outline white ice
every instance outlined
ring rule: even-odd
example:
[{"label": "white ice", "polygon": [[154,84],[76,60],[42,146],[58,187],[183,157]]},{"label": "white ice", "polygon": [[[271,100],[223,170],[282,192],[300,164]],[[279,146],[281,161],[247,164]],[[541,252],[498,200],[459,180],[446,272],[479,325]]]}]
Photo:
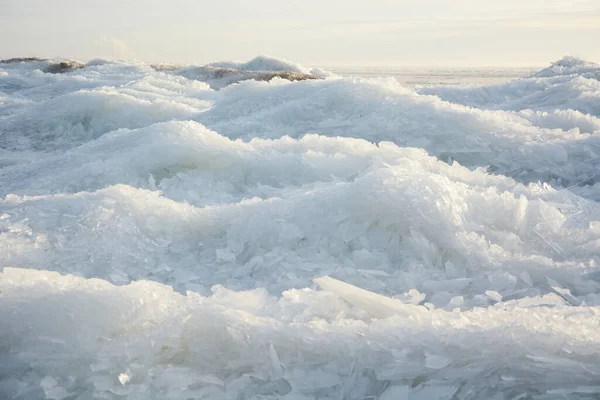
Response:
[{"label": "white ice", "polygon": [[[0,399],[33,399],[514,399],[597,398],[600,392],[600,85],[595,64],[567,57],[533,76],[500,85],[405,88],[392,78],[343,78],[266,56],[247,62],[166,68],[137,63],[96,60],[81,69],[58,75],[42,72],[48,62],[0,63]],[[275,77],[270,82],[253,80],[267,70],[313,75],[320,78],[293,82]],[[227,78],[184,72],[227,68]]]}]

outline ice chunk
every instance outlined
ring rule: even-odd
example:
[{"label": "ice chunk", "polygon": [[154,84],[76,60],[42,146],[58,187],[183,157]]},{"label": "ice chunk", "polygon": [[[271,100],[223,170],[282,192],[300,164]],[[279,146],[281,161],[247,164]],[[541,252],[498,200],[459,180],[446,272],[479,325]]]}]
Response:
[{"label": "ice chunk", "polygon": [[573,305],[579,305],[582,303],[576,297],[572,295],[570,290],[566,288],[561,287],[556,281],[551,278],[547,278],[548,283],[553,291],[556,293],[568,302]]},{"label": "ice chunk", "polygon": [[119,374],[118,378],[120,383],[124,386],[126,384],[131,380],[131,373],[128,369],[126,372]]},{"label": "ice chunk", "polygon": [[425,308],[421,306],[408,305],[393,299],[373,293],[327,276],[313,279],[322,289],[333,293],[352,304],[368,312],[377,317],[384,318],[396,315],[409,316],[413,316],[417,317],[427,312]]},{"label": "ice chunk", "polygon": [[501,294],[496,291],[491,290],[487,290],[485,293],[487,297],[496,302],[501,302],[503,297],[502,296]]},{"label": "ice chunk", "polygon": [[283,369],[277,353],[272,343],[269,346],[269,352],[271,360],[273,367],[273,377],[276,381],[276,379],[281,379],[283,376]]}]

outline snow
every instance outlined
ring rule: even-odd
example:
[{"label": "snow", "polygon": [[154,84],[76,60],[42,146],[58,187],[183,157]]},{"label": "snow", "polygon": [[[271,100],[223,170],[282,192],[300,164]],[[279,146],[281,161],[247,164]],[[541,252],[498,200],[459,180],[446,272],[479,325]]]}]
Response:
[{"label": "snow", "polygon": [[[372,399],[593,398],[598,393],[600,334],[600,141],[600,90],[591,63],[565,58],[545,72],[500,85],[405,88],[392,78],[344,78],[323,73],[319,79],[292,81],[276,77],[267,82],[255,74],[272,71],[311,74],[315,72],[282,60],[260,57],[247,63],[218,63],[202,67],[158,68],[141,63],[97,60],[65,74],[43,73],[40,61],[0,64],[0,323],[0,399]],[[198,69],[231,71],[224,79],[186,73]]]}]

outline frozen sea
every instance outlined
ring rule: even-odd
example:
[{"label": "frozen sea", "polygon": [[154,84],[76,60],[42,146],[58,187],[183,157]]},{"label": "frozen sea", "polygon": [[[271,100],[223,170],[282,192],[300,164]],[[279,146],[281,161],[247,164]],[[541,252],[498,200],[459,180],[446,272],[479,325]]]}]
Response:
[{"label": "frozen sea", "polygon": [[310,68],[264,56],[244,63],[227,62],[186,66],[98,60],[83,64],[46,60],[0,62],[0,399],[114,400],[245,399],[326,400],[600,399],[600,65],[569,56],[539,69]]},{"label": "frozen sea", "polygon": [[524,67],[409,67],[375,66],[368,67],[354,66],[334,66],[325,68],[338,75],[346,77],[376,78],[381,77],[393,77],[405,87],[416,88],[427,86],[468,84],[480,84],[485,85],[503,83],[520,78],[531,77],[534,73],[543,68],[538,66]]}]

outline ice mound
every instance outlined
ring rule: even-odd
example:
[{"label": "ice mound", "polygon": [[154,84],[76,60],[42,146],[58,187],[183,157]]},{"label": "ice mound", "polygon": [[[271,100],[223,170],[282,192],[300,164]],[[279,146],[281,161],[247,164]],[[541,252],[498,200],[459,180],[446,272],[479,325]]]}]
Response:
[{"label": "ice mound", "polygon": [[591,76],[596,76],[600,79],[600,64],[583,60],[577,57],[571,56],[566,56],[561,59],[551,64],[551,66],[536,73],[535,76],[540,77],[548,77],[564,75],[576,75],[588,74]]},{"label": "ice mound", "polygon": [[[509,112],[476,109],[446,102],[434,97],[419,95],[401,86],[393,79],[368,80],[352,79],[331,80],[291,83],[283,82],[267,84],[260,82],[248,82],[223,89],[221,97],[209,111],[198,115],[197,120],[212,129],[229,137],[248,140],[256,136],[276,138],[286,135],[296,137],[315,132],[329,136],[361,137],[373,142],[391,141],[399,145],[424,148],[430,153],[450,162],[455,161],[470,167],[487,167],[496,173],[507,174],[523,182],[539,181],[556,182],[562,185],[577,185],[593,183],[597,180],[597,157],[596,148],[599,137],[582,134],[580,129],[562,130],[548,123],[550,129],[537,126],[525,115]],[[587,121],[582,130],[590,131]],[[576,120],[575,129],[580,126]]]},{"label": "ice mound", "polygon": [[[53,97],[39,99],[39,101],[20,102],[5,116],[0,127],[0,148],[15,150],[58,150],[71,148],[99,137],[108,132],[118,129],[144,127],[156,122],[190,118],[211,107],[211,101],[182,96],[181,91],[184,90],[188,93],[209,90],[205,85],[187,85],[183,78],[174,77],[159,81],[148,77],[132,82],[128,82],[118,86],[104,86],[91,89],[73,90],[72,81],[65,85],[66,93],[62,94],[62,90]],[[17,95],[22,95],[23,90],[19,90]]]},{"label": "ice mound", "polygon": [[282,71],[300,73],[309,73],[310,71],[295,63],[284,60],[266,56],[259,56],[245,63],[233,62],[220,62],[208,64],[207,66],[218,68],[234,69],[244,71],[269,71],[271,72]]},{"label": "ice mound", "polygon": [[329,78],[292,81],[273,76],[261,82],[260,74],[320,74],[288,62],[262,57],[244,64],[174,67],[101,60],[61,75],[43,72],[47,61],[23,60],[0,65],[0,399],[263,399],[378,399],[590,399],[599,397],[600,245],[600,84],[578,60],[563,61],[555,68],[574,73],[535,76],[500,85],[406,89],[394,79]]},{"label": "ice mound", "polygon": [[[441,311],[386,298],[329,278],[316,280],[324,291],[310,289],[285,291],[280,297],[270,297],[260,290],[233,292],[216,285],[208,298],[189,291],[185,296],[173,292],[168,286],[142,281],[118,287],[101,280],[89,280],[42,271],[6,268],[0,275],[0,316],[5,323],[0,333],[0,342],[5,349],[0,360],[4,378],[0,393],[11,399],[124,398],[304,399],[331,398],[427,399],[536,398],[593,398],[599,393],[597,368],[600,310],[595,306],[567,306],[559,296],[551,295],[463,312]],[[370,313],[386,309],[388,314],[377,319]]]},{"label": "ice mound", "polygon": [[[40,150],[69,147],[92,140],[107,132],[122,128],[134,128],[148,125],[161,120],[187,119],[208,106],[198,101],[199,108],[162,98],[147,100],[109,89],[100,89],[92,91],[80,91],[61,96],[6,118],[0,130],[0,147],[17,149],[28,148]],[[131,116],[137,114],[137,119]]]},{"label": "ice mound", "polygon": [[220,62],[208,64],[204,66],[180,66],[164,64],[152,65],[155,70],[168,73],[173,73],[191,79],[197,80],[208,83],[211,88],[218,90],[229,85],[247,80],[268,81],[278,78],[290,81],[297,81],[319,79],[333,75],[326,71],[318,69],[308,69],[297,64],[282,60],[265,56],[259,56],[245,63],[231,62]]},{"label": "ice mound", "polygon": [[[272,292],[307,286],[316,275],[327,274],[382,293],[395,294],[417,289],[438,307],[451,307],[453,297],[461,297],[460,308],[490,303],[485,291],[492,290],[509,299],[548,293],[545,282],[548,276],[581,296],[594,292],[599,284],[586,278],[588,271],[594,270],[600,232],[587,222],[600,218],[600,208],[566,190],[558,191],[545,185],[522,185],[507,177],[496,177],[439,161],[418,149],[400,148],[390,143],[371,144],[363,140],[307,136],[302,139],[254,140],[249,143],[235,142],[190,123],[169,123],[134,132],[119,131],[55,159],[25,166],[22,174],[13,172],[19,165],[2,170],[3,199],[0,238],[9,245],[0,256],[0,264],[52,270],[105,279],[120,284],[141,279],[153,279],[171,284],[178,290],[192,289],[202,292],[217,282],[236,289],[266,288]],[[42,194],[33,197],[5,193]]]},{"label": "ice mound", "polygon": [[290,81],[297,81],[318,79],[321,77],[307,73],[290,71],[263,71],[241,70],[230,68],[219,68],[211,66],[205,67],[194,67],[184,68],[177,71],[178,75],[191,79],[207,82],[213,89],[218,90],[226,86],[236,83],[249,80],[264,81],[269,81],[278,78]]},{"label": "ice mound", "polygon": [[600,80],[586,78],[579,75],[544,78],[524,78],[507,83],[486,86],[476,85],[470,85],[458,87],[435,87],[419,89],[419,93],[424,94],[435,95],[446,101],[484,109],[514,111],[529,110],[547,112],[552,112],[556,110],[573,110],[600,118],[600,106],[597,100],[600,95]]},{"label": "ice mound", "polygon": [[573,110],[600,118],[600,104],[597,100],[600,96],[600,64],[585,61],[571,57],[566,57],[554,63],[551,67],[538,72],[530,77],[522,78],[511,82],[491,85],[469,85],[428,87],[419,89],[419,93],[435,95],[446,101],[484,109],[516,111],[527,110],[546,112],[552,112],[556,110]]}]

